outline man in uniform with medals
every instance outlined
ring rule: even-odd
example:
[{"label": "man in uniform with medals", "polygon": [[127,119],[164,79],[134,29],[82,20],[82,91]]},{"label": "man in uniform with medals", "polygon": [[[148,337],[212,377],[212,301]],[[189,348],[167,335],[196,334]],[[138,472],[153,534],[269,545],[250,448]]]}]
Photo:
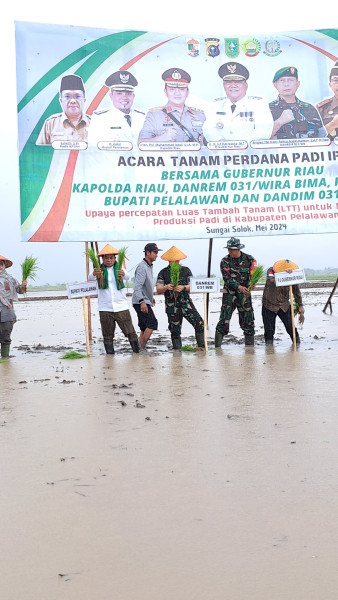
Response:
[{"label": "man in uniform with medals", "polygon": [[229,62],[224,64],[219,68],[218,73],[223,82],[223,86],[226,96],[214,99],[211,109],[207,113],[203,130],[207,141],[238,140],[247,140],[270,139],[273,123],[268,103],[261,97],[247,96],[249,72],[246,67],[236,62]]},{"label": "man in uniform with medals", "polygon": [[185,103],[189,93],[189,85],[191,78],[189,74],[182,69],[176,68],[171,68],[162,73],[162,78],[165,84],[164,91],[168,101],[164,106],[152,108],[148,111],[145,121],[139,136],[139,143],[148,141],[171,142],[198,142],[203,145],[203,136],[202,127],[205,120],[204,110],[188,107]]},{"label": "man in uniform with medals", "polygon": [[329,82],[329,86],[335,96],[324,100],[317,104],[317,108],[322,119],[327,132],[327,136],[332,140],[336,137],[338,137],[338,61],[336,61],[333,67],[330,72]]}]

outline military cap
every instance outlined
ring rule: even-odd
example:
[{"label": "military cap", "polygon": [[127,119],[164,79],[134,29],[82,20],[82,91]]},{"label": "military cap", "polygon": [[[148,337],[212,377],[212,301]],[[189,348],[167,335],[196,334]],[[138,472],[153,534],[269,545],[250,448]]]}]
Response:
[{"label": "military cap", "polygon": [[65,75],[61,80],[60,89],[60,93],[65,90],[80,90],[84,92],[85,92],[84,86],[82,78],[76,75]]},{"label": "military cap", "polygon": [[148,252],[146,251],[153,252],[158,252],[163,249],[158,248],[157,244],[153,243],[148,243],[144,248],[144,252]]},{"label": "military cap", "polygon": [[242,245],[240,242],[240,239],[233,237],[227,241],[227,245],[226,248],[229,249],[241,249],[245,247],[243,243]]},{"label": "military cap", "polygon": [[338,61],[336,61],[330,72],[330,81],[333,76],[338,76]]},{"label": "military cap", "polygon": [[0,256],[0,262],[4,262],[5,266],[5,268],[8,268],[12,266],[13,264],[13,262],[5,257],[1,255]]},{"label": "military cap", "polygon": [[292,66],[287,66],[289,67],[284,67],[278,70],[275,74],[273,79],[273,83],[276,82],[279,78],[284,77],[294,77],[298,80],[298,69]]},{"label": "military cap", "polygon": [[241,81],[245,80],[246,81],[249,77],[249,73],[248,69],[239,63],[235,62],[228,62],[220,66],[218,71],[218,75],[225,81]]},{"label": "military cap", "polygon": [[110,75],[105,81],[105,85],[115,91],[129,91],[133,92],[135,87],[138,85],[138,82],[134,76],[129,72],[124,70],[120,70]]},{"label": "military cap", "polygon": [[185,70],[177,68],[169,68],[162,74],[162,78],[167,86],[174,87],[187,88],[191,80],[190,76]]}]

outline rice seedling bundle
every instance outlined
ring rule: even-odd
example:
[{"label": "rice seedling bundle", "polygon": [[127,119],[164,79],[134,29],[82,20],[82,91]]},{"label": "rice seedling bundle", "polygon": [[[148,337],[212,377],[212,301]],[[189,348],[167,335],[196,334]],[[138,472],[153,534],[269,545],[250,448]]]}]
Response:
[{"label": "rice seedling bundle", "polygon": [[27,256],[21,264],[22,276],[22,281],[27,281],[28,279],[35,280],[37,273],[40,268],[38,266],[38,259],[31,256]]},{"label": "rice seedling bundle", "polygon": [[92,248],[88,248],[85,253],[86,255],[91,261],[93,265],[94,269],[99,269],[101,274],[97,277],[99,286],[101,289],[104,285],[104,276],[101,270],[101,266],[98,258],[95,252]]},{"label": "rice seedling bundle", "polygon": [[[122,269],[126,257],[127,247],[123,247],[119,250],[117,258],[117,269],[120,270]],[[120,289],[122,279],[119,275],[118,278],[118,289]]]},{"label": "rice seedling bundle", "polygon": [[256,269],[251,273],[251,277],[250,282],[248,287],[248,291],[250,292],[252,288],[256,285],[263,276],[264,272],[264,269],[262,265],[257,265]]}]

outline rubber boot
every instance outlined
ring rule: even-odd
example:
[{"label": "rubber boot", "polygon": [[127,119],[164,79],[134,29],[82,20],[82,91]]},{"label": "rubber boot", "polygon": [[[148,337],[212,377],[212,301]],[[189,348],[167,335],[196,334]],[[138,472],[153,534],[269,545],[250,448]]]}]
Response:
[{"label": "rubber boot", "polygon": [[181,337],[174,337],[176,338],[172,338],[172,345],[174,350],[181,350],[182,346],[182,344]]},{"label": "rubber boot", "polygon": [[254,335],[251,335],[245,334],[245,345],[248,346],[253,346],[254,344]]},{"label": "rubber boot", "polygon": [[216,330],[215,335],[215,347],[221,347],[223,338],[223,334]]},{"label": "rubber boot", "polygon": [[133,353],[139,353],[140,351],[139,341],[137,340],[130,341],[130,345],[133,351]]},{"label": "rubber boot", "polygon": [[268,338],[270,339],[265,339],[265,344],[268,345],[273,345],[273,338]]},{"label": "rubber boot", "polygon": [[202,331],[195,331],[196,342],[197,342],[198,347],[203,348],[205,348],[204,332]]},{"label": "rubber boot", "polygon": [[114,348],[113,342],[104,342],[104,346],[106,351],[106,354],[113,354],[115,353]]},{"label": "rubber boot", "polygon": [[11,344],[1,344],[1,358],[6,360],[9,359],[10,345]]}]

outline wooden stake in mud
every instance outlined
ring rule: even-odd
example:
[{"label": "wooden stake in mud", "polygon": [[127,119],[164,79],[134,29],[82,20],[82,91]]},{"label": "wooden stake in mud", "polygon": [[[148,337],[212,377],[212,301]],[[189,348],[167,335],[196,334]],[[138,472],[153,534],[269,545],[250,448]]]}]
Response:
[{"label": "wooden stake in mud", "polygon": [[292,285],[289,286],[290,294],[291,313],[292,324],[293,342],[294,349],[296,349],[296,340],[295,325],[294,312],[293,307],[294,303],[293,298]]},{"label": "wooden stake in mud", "polygon": [[88,326],[87,309],[86,304],[85,297],[82,297],[83,308],[84,320],[85,328],[86,342],[87,354],[89,357],[90,353],[89,341]]},{"label": "wooden stake in mud", "polygon": [[203,294],[204,306],[204,335],[205,349],[206,353],[208,351],[207,336],[208,316],[208,311],[207,300],[208,294],[206,293]]}]

